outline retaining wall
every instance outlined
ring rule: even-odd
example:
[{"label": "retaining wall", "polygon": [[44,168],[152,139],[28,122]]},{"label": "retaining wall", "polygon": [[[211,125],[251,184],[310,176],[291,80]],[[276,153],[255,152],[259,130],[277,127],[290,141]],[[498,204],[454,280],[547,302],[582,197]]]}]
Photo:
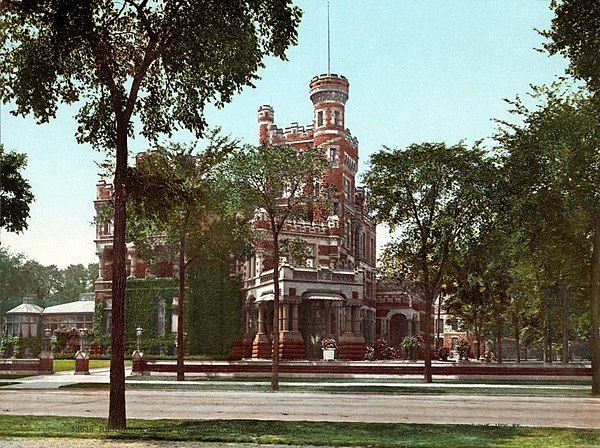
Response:
[{"label": "retaining wall", "polygon": [[[591,369],[588,365],[512,364],[489,364],[477,362],[466,363],[441,362],[432,364],[433,376],[468,377],[480,376],[493,377],[501,377],[514,376],[533,378],[571,377],[583,379],[587,377],[591,378]],[[331,375],[343,377],[366,376],[403,376],[424,375],[424,363],[373,362],[313,361],[280,361],[279,370],[281,375],[310,376],[327,376]],[[270,361],[203,362],[187,361],[185,365],[185,373],[192,375],[217,376],[222,375],[245,375],[250,376],[269,375],[272,369]],[[176,363],[165,361],[150,361],[143,359],[133,363],[133,375],[172,374],[176,373]]]},{"label": "retaining wall", "polygon": [[0,374],[9,375],[40,375],[53,374],[53,358],[35,359],[0,359]]}]

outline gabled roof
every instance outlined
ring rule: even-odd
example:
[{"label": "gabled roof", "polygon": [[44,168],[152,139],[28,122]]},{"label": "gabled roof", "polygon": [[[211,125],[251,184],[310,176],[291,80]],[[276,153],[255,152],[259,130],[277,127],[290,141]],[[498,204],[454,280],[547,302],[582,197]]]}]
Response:
[{"label": "gabled roof", "polygon": [[89,313],[93,314],[95,310],[95,302],[90,300],[78,300],[80,301],[66,303],[45,308],[42,312],[43,315],[56,314],[82,314]]},{"label": "gabled roof", "polygon": [[23,303],[5,313],[10,314],[39,314],[43,312],[43,308],[31,303]]}]

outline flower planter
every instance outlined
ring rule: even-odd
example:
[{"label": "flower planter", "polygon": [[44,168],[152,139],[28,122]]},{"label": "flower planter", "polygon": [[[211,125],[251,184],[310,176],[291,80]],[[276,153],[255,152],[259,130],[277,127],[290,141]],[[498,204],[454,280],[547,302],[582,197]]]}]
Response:
[{"label": "flower planter", "polygon": [[323,360],[327,361],[336,359],[335,358],[335,349],[331,348],[325,348],[327,349],[323,349]]}]

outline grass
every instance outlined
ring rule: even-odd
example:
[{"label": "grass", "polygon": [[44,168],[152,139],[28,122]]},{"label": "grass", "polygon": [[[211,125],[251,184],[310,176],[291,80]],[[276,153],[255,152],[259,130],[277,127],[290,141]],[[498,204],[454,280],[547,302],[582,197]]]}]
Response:
[{"label": "grass", "polygon": [[[555,396],[578,398],[591,396],[591,392],[587,385],[576,384],[575,388],[568,382],[562,385],[533,384],[513,381],[511,385],[518,385],[522,387],[505,387],[501,384],[491,388],[485,384],[466,388],[460,387],[461,381],[441,382],[433,386],[427,386],[421,382],[393,385],[370,384],[361,380],[347,380],[345,384],[330,383],[330,379],[324,380],[329,384],[320,384],[316,382],[307,382],[307,384],[299,384],[282,379],[280,383],[280,390],[302,392],[365,393],[397,395],[425,394],[432,395],[442,395],[446,394],[496,396]],[[146,383],[131,379],[136,377],[128,377],[126,386],[127,390],[200,390],[223,391],[269,391],[269,381],[262,379],[249,379],[245,382],[233,381],[215,382],[207,378],[195,378],[195,382],[176,382],[172,376],[167,383]],[[102,389],[110,387],[105,383],[78,383],[60,387],[66,389]],[[145,377],[153,380],[157,377]],[[361,384],[351,385],[359,381]]]},{"label": "grass", "polygon": [[[75,359],[54,359],[54,372],[67,371],[71,370],[74,371],[75,369]],[[89,369],[98,368],[108,368],[110,365],[110,360],[100,359],[89,359]],[[131,365],[131,361],[126,360],[124,365]]]},{"label": "grass", "polygon": [[111,440],[213,442],[240,444],[273,444],[292,445],[337,446],[402,447],[408,448],[417,447],[443,448],[456,447],[490,448],[494,447],[513,448],[542,447],[554,448],[571,447],[600,447],[600,431],[583,429],[562,429],[509,426],[452,425],[347,423],[333,422],[292,422],[243,420],[128,420],[128,429],[121,431],[107,431],[105,420],[96,418],[0,416],[0,438],[12,437],[65,438]]},{"label": "grass", "polygon": [[0,376],[0,380],[9,380],[25,378],[29,376],[30,375],[23,375],[5,374],[1,374]]}]

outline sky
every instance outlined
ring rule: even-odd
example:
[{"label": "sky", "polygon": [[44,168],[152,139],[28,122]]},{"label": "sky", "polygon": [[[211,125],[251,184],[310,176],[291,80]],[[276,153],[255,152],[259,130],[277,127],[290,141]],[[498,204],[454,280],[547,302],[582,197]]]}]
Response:
[{"label": "sky", "polygon": [[[370,155],[386,147],[403,148],[413,143],[432,142],[457,143],[463,139],[468,145],[493,135],[497,127],[494,119],[511,119],[505,100],[526,95],[530,85],[548,84],[564,73],[567,63],[563,58],[537,51],[544,41],[535,29],[548,29],[553,15],[546,0],[330,0],[330,72],[346,76],[350,83],[349,99],[346,105],[346,125],[359,141],[359,176],[366,171]],[[36,199],[32,205],[28,229],[19,235],[0,229],[0,245],[44,265],[56,265],[62,269],[71,264],[96,262],[93,225],[95,192],[100,170],[97,165],[105,156],[86,145],[78,145],[75,139],[77,107],[61,106],[56,118],[47,124],[37,125],[31,117],[15,117],[10,114],[13,104],[1,105],[0,141],[6,149],[28,154],[28,165],[23,174],[29,181]],[[293,122],[309,126],[313,116],[308,87],[311,77],[327,72],[327,0],[296,0],[304,12],[297,46],[288,49],[286,62],[267,57],[254,88],[246,88],[222,109],[207,108],[206,115],[209,126],[221,127],[223,133],[251,144],[258,144],[257,109],[266,103],[274,107],[276,125],[286,128]],[[149,149],[146,141],[139,137],[129,143],[132,154]],[[377,237],[380,245],[388,240],[387,232],[382,227]],[[192,141],[191,137],[184,134],[176,136],[177,141]]]}]

